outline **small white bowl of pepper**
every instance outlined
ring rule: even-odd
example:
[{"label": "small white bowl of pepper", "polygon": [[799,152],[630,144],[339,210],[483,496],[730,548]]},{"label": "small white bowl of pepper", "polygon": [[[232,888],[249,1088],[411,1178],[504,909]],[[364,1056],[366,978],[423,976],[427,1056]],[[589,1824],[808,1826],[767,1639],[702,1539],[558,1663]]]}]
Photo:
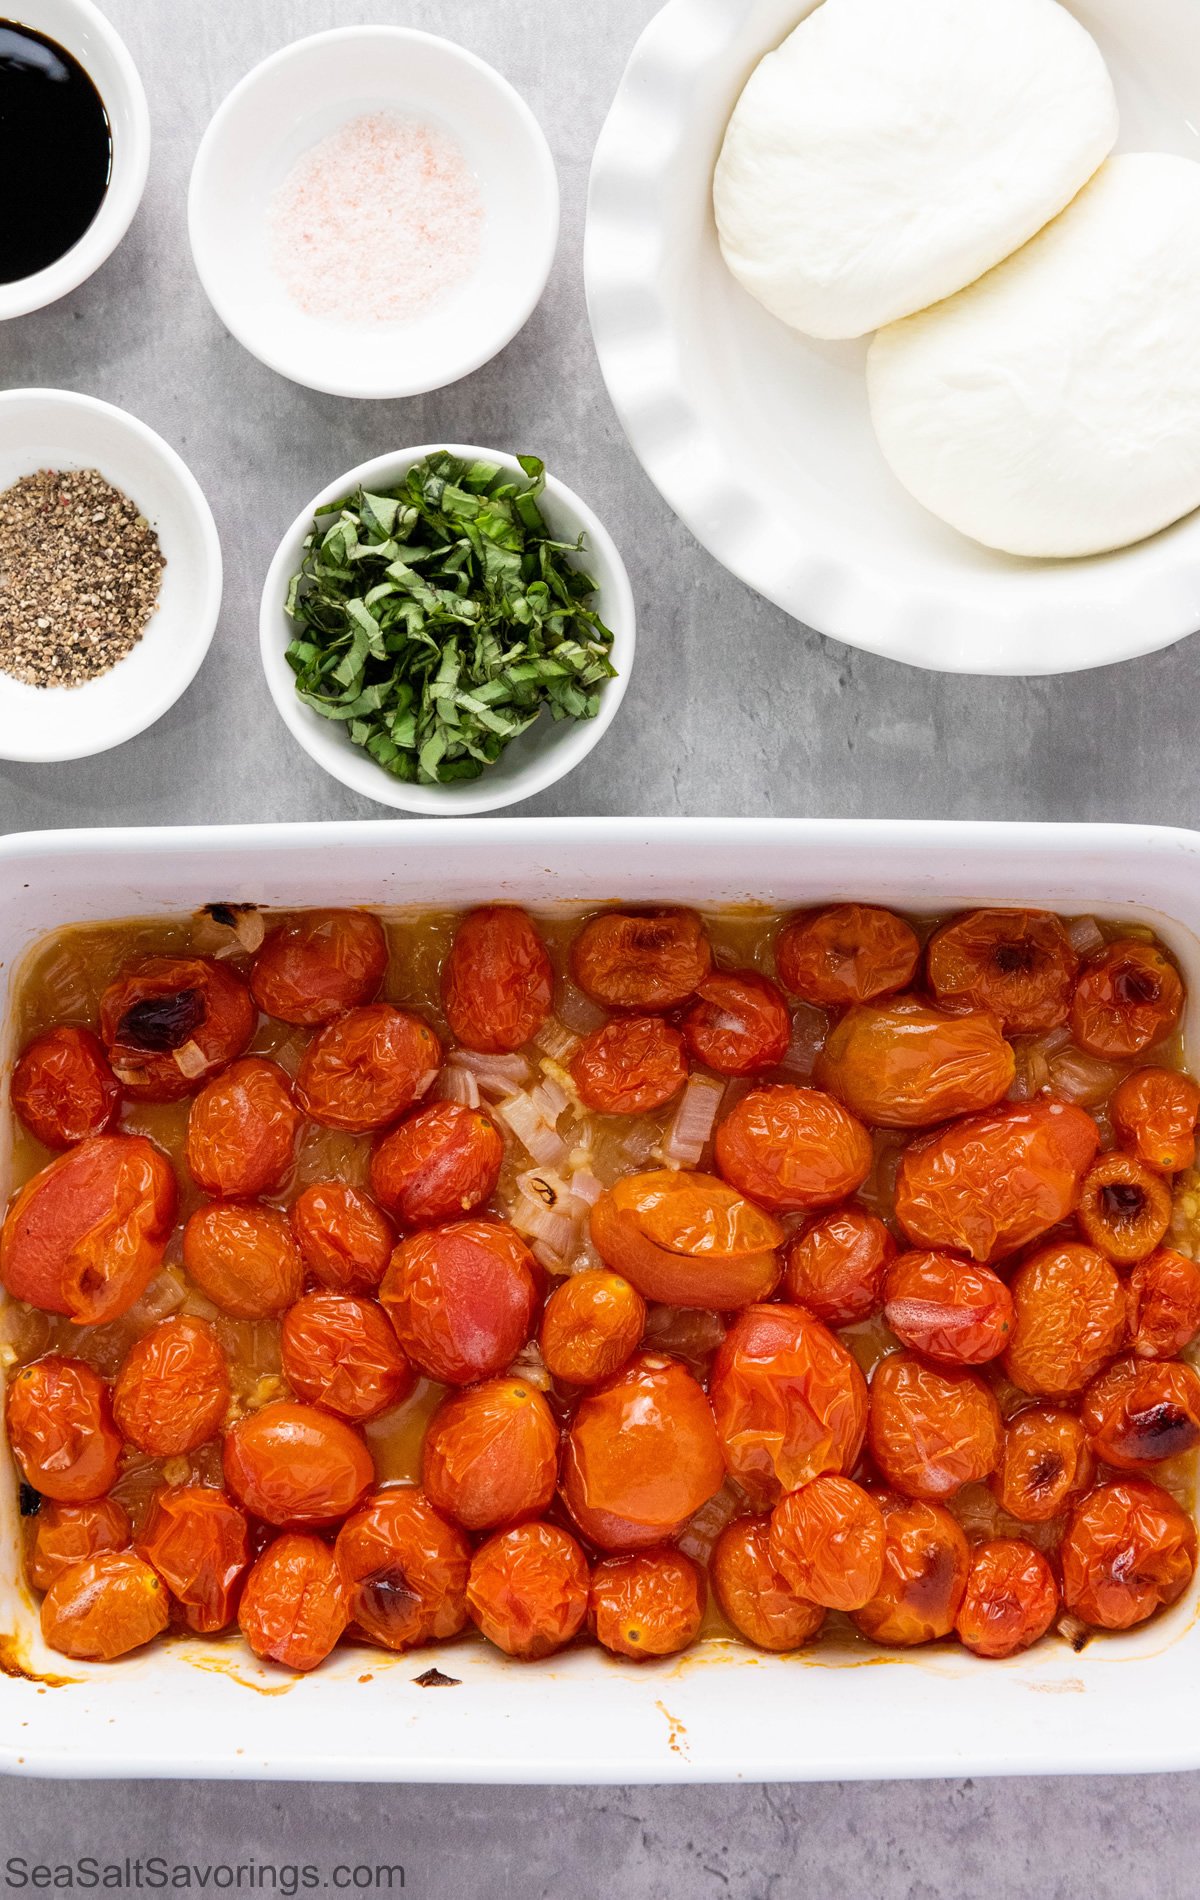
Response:
[{"label": "small white bowl of pepper", "polygon": [[118,745],[146,729],[173,705],[192,680],[208,649],[218,616],[222,589],[221,551],[211,510],[196,480],[174,450],[136,417],[97,399],[68,391],[21,389],[0,393],[0,758],[41,763],[86,757]]}]

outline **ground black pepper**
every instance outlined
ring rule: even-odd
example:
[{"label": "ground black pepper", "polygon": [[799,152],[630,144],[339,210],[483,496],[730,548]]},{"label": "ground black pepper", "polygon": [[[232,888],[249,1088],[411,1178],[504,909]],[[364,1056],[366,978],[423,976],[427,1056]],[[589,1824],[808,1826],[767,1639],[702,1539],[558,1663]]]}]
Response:
[{"label": "ground black pepper", "polygon": [[105,673],[136,645],[157,603],[165,561],[156,535],[132,501],[94,469],[60,472],[42,470],[24,477],[0,495],[0,671],[35,686],[75,686]]}]

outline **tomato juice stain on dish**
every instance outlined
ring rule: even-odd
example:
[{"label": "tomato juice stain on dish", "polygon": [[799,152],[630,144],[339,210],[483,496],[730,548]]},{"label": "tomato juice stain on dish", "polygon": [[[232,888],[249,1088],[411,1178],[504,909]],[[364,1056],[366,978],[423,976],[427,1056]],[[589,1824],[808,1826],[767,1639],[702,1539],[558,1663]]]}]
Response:
[{"label": "tomato juice stain on dish", "polygon": [[21,179],[21,188],[7,193],[4,242],[0,248],[0,282],[12,283],[49,267],[73,247],[92,224],[107,191],[111,171],[112,141],[108,117],[101,97],[86,71],[68,51],[49,37],[5,19],[0,22],[0,171],[11,180]]}]

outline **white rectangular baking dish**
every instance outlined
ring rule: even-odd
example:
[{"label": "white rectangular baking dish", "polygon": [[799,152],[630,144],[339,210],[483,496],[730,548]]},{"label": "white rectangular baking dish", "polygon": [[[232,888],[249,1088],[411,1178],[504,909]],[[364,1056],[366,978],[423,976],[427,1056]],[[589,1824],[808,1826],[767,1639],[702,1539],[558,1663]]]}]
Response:
[{"label": "white rectangular baking dish", "polygon": [[[430,1662],[359,1649],[339,1653],[311,1678],[260,1667],[240,1645],[173,1644],[104,1669],[69,1665],[43,1648],[17,1571],[15,1486],[6,1471],[0,1484],[0,1653],[14,1673],[0,1677],[0,1766],[29,1775],[550,1782],[750,1781],[1183,1769],[1200,1766],[1200,1596],[1195,1585],[1165,1619],[1122,1639],[1094,1641],[1080,1656],[1057,1640],[1009,1663],[983,1663],[960,1651],[774,1657],[715,1642],[659,1664],[627,1665],[584,1650],[528,1667],[469,1643],[438,1657],[462,1688],[429,1691],[412,1680]],[[30,945],[61,924],[191,910],[217,899],[288,905],[457,906],[496,897],[543,908],[608,900],[788,906],[857,896],[925,912],[974,903],[1026,904],[1152,921],[1180,959],[1192,997],[1185,1033],[1194,1065],[1200,1053],[1200,833],[1139,827],[953,823],[573,819],[378,823],[44,833],[0,840],[0,979],[7,992]],[[12,1060],[7,1040],[0,1052],[5,1082]]]}]

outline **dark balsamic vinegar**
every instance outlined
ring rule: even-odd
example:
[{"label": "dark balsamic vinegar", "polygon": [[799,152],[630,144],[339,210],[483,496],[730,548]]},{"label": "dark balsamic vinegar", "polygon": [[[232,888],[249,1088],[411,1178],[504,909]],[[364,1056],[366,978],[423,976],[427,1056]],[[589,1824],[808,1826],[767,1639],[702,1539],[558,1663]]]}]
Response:
[{"label": "dark balsamic vinegar", "polygon": [[111,166],[111,132],[104,105],[92,80],[72,55],[54,41],[15,22],[0,19],[0,282],[11,283],[46,268],[68,252],[92,223],[107,190]]}]

